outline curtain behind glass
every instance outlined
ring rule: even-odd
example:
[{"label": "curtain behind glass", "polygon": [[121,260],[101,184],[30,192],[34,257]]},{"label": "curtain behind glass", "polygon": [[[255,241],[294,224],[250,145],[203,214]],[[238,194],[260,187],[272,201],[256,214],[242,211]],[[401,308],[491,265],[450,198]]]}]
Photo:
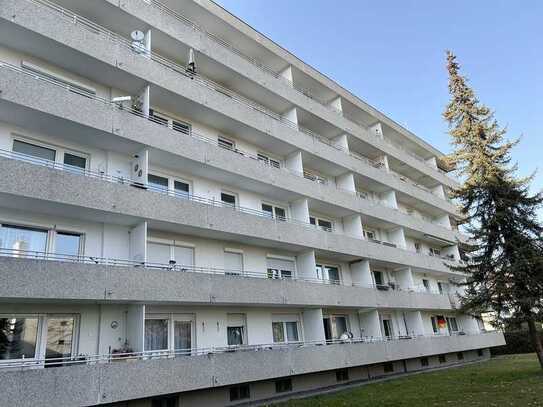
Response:
[{"label": "curtain behind glass", "polygon": [[145,351],[160,350],[168,350],[168,319],[145,319]]}]

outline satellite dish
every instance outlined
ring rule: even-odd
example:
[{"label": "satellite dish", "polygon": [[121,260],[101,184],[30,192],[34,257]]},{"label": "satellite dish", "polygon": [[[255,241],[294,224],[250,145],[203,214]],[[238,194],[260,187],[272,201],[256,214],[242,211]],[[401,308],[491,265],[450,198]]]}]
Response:
[{"label": "satellite dish", "polygon": [[136,30],[132,32],[131,35],[132,40],[137,42],[141,42],[145,39],[145,35],[142,31]]}]

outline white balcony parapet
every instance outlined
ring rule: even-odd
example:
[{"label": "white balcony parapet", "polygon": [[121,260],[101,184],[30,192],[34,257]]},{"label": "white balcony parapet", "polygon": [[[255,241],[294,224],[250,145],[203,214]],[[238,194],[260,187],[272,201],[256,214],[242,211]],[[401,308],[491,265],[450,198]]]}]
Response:
[{"label": "white balcony parapet", "polygon": [[[133,186],[143,190],[149,191],[162,194],[171,197],[190,201],[214,207],[225,207],[243,213],[268,219],[274,222],[282,222],[294,224],[317,231],[341,235],[345,235],[329,228],[325,228],[303,221],[289,217],[277,217],[272,215],[268,212],[240,206],[227,204],[221,201],[168,189],[145,183],[135,182],[127,178],[117,176],[113,176],[105,173],[76,167],[62,163],[55,162],[20,153],[0,149],[0,157],[26,162],[31,164],[71,173],[77,175],[98,179],[103,181]],[[389,242],[370,239],[368,241],[375,244],[384,245],[415,254],[422,255],[426,254],[413,252]],[[458,260],[454,258],[442,256],[439,257],[452,263]],[[433,257],[437,256],[428,254],[426,256]]]},{"label": "white balcony parapet", "polygon": [[288,343],[266,343],[260,344],[193,348],[169,350],[134,352],[99,354],[81,354],[68,357],[23,359],[0,361],[0,370],[7,369],[14,369],[18,370],[31,369],[42,367],[64,367],[82,365],[91,365],[99,363],[112,363],[121,360],[141,360],[139,361],[162,359],[169,359],[177,357],[186,357],[207,355],[241,351],[247,352],[251,351],[255,352],[314,347],[325,345],[388,343],[396,341],[414,341],[432,338],[442,338],[446,336],[478,336],[496,333],[494,331],[482,332],[460,332],[454,335],[411,335],[388,337],[365,337],[342,340],[301,341]]},{"label": "white balcony parapet", "polygon": [[32,251],[0,247],[0,258],[5,257],[20,259],[73,263],[118,267],[128,267],[148,269],[176,273],[193,273],[222,276],[226,276],[234,278],[247,279],[286,280],[296,282],[335,286],[364,288],[382,291],[399,292],[445,296],[449,296],[453,293],[428,290],[423,286],[416,286],[404,288],[396,284],[379,285],[373,284],[364,284],[356,282],[346,282],[342,280],[313,278],[305,276],[294,275],[287,277],[279,277],[274,274],[269,274],[267,270],[259,271],[227,269],[223,268],[204,266],[178,264],[174,262],[160,263],[112,258],[107,258],[96,256],[59,254],[48,252]]},{"label": "white balcony parapet", "polygon": [[[301,87],[296,83],[253,57],[249,56],[238,49],[229,42],[218,36],[206,30],[202,27],[180,13],[171,9],[164,4],[156,0],[146,0],[145,2],[160,10],[162,12],[171,16],[187,26],[202,33],[219,45],[229,50],[263,71],[280,80],[287,82],[289,86],[338,115],[343,116],[343,112],[333,104],[320,100],[312,95],[310,91]],[[385,142],[393,147],[406,153],[428,167],[435,170],[436,168],[430,164],[423,158],[399,145],[383,137]],[[365,125],[349,118],[350,121],[365,129]],[[446,175],[446,172],[438,168],[439,173]],[[41,2],[45,0],[38,0]]]},{"label": "white balcony parapet", "polygon": [[[141,111],[120,105],[109,100],[87,92],[77,87],[73,87],[63,82],[32,72],[2,61],[0,61],[0,69],[7,69],[27,75],[37,80],[41,80],[62,88],[69,92],[72,92],[94,100],[106,105],[116,110],[121,110],[139,117],[143,117],[156,124],[167,127],[171,130],[224,149],[240,156],[257,161],[262,165],[266,165],[271,170],[278,170],[285,171],[293,175],[324,185],[328,185],[334,187],[339,191],[350,195],[354,195],[362,199],[367,200],[377,205],[383,206],[380,202],[370,198],[365,192],[355,192],[341,188],[325,179],[315,175],[307,171],[301,172],[290,169],[285,166],[278,166],[264,161],[256,155],[252,154],[240,149],[229,146],[221,145],[217,140],[197,133],[192,130],[188,131],[183,127],[178,127],[174,126],[170,128],[163,120],[158,119],[151,115],[146,117]],[[379,166],[377,162],[368,159],[364,162],[373,167]],[[439,223],[435,225],[447,229]],[[126,179],[119,179],[125,182],[130,181]]]}]

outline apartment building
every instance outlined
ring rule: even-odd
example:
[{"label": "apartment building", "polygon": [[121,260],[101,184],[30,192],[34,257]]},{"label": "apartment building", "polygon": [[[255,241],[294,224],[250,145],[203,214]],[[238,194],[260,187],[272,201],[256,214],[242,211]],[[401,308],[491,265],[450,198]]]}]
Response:
[{"label": "apartment building", "polygon": [[459,283],[466,277],[447,267],[462,261],[457,209],[447,192],[456,185],[437,150],[209,0],[0,0],[0,215],[0,403],[24,406],[218,406],[265,402],[282,397],[397,374],[487,359],[490,347],[504,344],[502,333],[485,331],[480,318],[457,312]]}]

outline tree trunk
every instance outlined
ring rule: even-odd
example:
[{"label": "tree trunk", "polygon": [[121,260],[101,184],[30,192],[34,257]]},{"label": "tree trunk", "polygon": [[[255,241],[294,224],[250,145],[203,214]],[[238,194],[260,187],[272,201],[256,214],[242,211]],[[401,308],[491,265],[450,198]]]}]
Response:
[{"label": "tree trunk", "polygon": [[541,342],[540,336],[535,324],[535,320],[531,319],[527,321],[528,323],[529,332],[531,340],[540,363],[541,368],[543,369],[543,346]]}]

